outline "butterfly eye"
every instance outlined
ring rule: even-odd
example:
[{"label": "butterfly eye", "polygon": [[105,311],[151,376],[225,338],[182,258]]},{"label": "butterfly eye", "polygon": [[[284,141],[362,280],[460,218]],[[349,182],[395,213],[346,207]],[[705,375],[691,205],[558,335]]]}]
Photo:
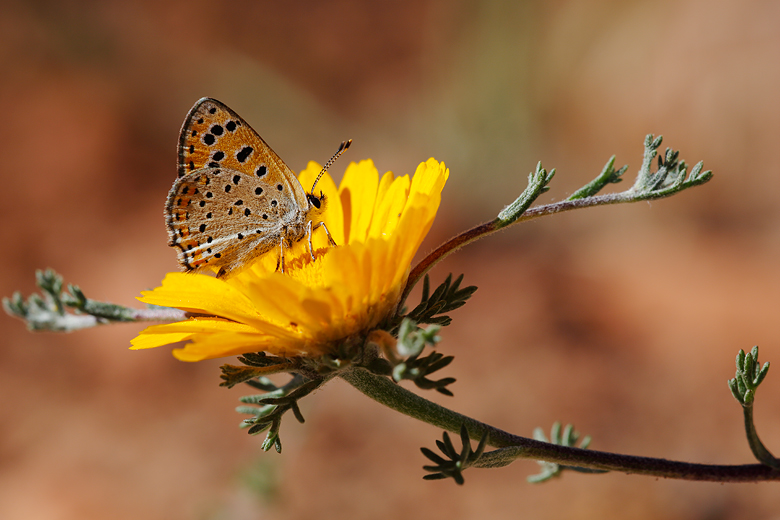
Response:
[{"label": "butterfly eye", "polygon": [[309,202],[313,207],[318,209],[321,207],[321,203],[320,199],[316,196],[312,194],[307,194],[307,198]]}]

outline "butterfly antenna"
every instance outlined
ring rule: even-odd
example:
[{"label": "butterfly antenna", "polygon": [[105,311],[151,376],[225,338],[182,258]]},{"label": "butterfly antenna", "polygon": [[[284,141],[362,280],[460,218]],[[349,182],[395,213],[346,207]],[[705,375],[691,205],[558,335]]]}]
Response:
[{"label": "butterfly antenna", "polygon": [[314,193],[314,189],[316,185],[322,176],[345,151],[351,146],[352,140],[351,139],[342,142],[337,151],[327,162],[323,167],[321,171],[318,175],[311,189],[310,193]]}]

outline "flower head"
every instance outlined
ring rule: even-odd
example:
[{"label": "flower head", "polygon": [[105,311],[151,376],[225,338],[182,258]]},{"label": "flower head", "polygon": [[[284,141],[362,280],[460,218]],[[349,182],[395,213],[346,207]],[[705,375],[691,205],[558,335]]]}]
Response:
[{"label": "flower head", "polygon": [[[390,171],[380,178],[371,160],[349,164],[339,188],[327,173],[317,184],[329,201],[323,219],[337,246],[330,246],[324,232],[315,231],[313,241],[316,260],[311,260],[305,239],[285,251],[285,272],[276,272],[276,255],[266,254],[236,276],[224,280],[201,274],[169,273],[158,288],[142,293],[141,302],[181,309],[193,314],[188,320],[148,327],[132,341],[133,349],[150,348],[183,341],[188,343],[173,352],[179,360],[194,361],[261,351],[284,357],[314,357],[336,353],[341,344],[363,342],[367,334],[395,312],[408,277],[411,261],[433,222],[440,203],[440,195],[449,173],[444,164],[430,159],[418,167],[412,179],[407,176],[395,178]],[[321,168],[311,161],[298,178],[304,186],[311,184]]]}]

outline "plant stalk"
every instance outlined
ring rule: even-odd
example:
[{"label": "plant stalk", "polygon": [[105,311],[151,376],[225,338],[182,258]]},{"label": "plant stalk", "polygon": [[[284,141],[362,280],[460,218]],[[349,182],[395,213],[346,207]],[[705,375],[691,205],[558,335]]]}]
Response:
[{"label": "plant stalk", "polygon": [[738,465],[720,465],[698,464],[654,458],[625,455],[562,446],[534,440],[512,434],[458,413],[425,399],[382,376],[375,375],[364,369],[355,367],[338,375],[363,394],[392,409],[455,434],[460,432],[461,425],[465,424],[471,439],[479,441],[483,434],[488,433],[488,444],[497,448],[517,448],[517,458],[547,461],[564,465],[675,479],[720,482],[751,482],[780,480],[780,472],[762,464]]}]

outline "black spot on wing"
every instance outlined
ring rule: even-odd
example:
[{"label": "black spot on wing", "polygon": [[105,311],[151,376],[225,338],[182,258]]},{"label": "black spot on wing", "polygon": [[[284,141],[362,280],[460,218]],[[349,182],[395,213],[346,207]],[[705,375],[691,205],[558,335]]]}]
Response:
[{"label": "black spot on wing", "polygon": [[250,146],[244,146],[236,155],[236,159],[241,163],[245,162],[253,152],[255,150]]}]

